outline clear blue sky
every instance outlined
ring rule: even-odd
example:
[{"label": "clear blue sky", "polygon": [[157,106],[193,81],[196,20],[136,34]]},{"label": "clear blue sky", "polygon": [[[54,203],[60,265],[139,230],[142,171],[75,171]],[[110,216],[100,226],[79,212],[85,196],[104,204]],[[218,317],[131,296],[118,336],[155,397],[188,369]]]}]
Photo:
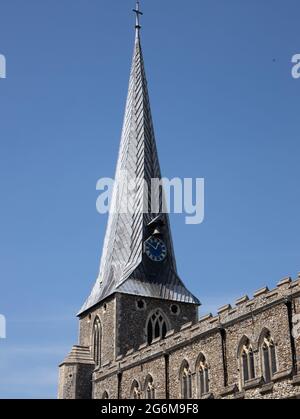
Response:
[{"label": "clear blue sky", "polygon": [[[133,0],[2,0],[0,19],[0,53],[6,54],[8,78],[0,81],[0,189],[1,193],[0,222],[0,312],[7,316],[7,339],[0,341],[0,397],[56,397],[57,365],[77,340],[77,321],[74,316],[89,292],[97,274],[107,217],[97,215],[95,205],[97,196],[96,181],[101,177],[113,176],[117,155],[133,46]],[[163,173],[167,177],[204,177],[206,181],[206,218],[203,225],[186,227],[183,216],[172,216],[175,247],[180,273],[187,285],[203,302],[203,314],[267,284],[272,288],[285,275],[296,276],[300,269],[299,122],[300,81],[291,78],[291,56],[300,52],[299,0],[189,0],[143,0],[143,44],[158,145]]]}]

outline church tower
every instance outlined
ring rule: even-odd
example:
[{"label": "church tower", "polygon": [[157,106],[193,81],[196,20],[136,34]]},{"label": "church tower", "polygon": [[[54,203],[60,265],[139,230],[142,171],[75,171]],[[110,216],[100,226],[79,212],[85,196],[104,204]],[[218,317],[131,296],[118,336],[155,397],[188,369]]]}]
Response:
[{"label": "church tower", "polygon": [[137,351],[143,345],[150,345],[154,342],[165,337],[169,330],[179,331],[184,324],[197,322],[199,301],[188,290],[178,276],[168,215],[163,211],[164,199],[162,188],[158,186],[153,192],[153,179],[161,180],[161,174],[152,119],[141,44],[140,5],[137,1],[134,49],[125,114],[111,206],[101,261],[99,275],[92,291],[78,314],[80,324],[79,344],[75,346],[60,367],[59,398],[92,398],[95,393],[93,389],[95,384],[93,380],[94,373],[132,350]]}]

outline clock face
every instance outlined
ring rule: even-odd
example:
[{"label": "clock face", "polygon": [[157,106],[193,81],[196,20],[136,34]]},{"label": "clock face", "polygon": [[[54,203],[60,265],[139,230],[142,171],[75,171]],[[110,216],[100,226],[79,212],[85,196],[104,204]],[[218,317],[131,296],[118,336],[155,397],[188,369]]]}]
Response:
[{"label": "clock face", "polygon": [[160,239],[155,237],[150,237],[145,243],[145,252],[149,259],[155,262],[161,262],[166,259],[167,253],[167,248],[164,242]]}]

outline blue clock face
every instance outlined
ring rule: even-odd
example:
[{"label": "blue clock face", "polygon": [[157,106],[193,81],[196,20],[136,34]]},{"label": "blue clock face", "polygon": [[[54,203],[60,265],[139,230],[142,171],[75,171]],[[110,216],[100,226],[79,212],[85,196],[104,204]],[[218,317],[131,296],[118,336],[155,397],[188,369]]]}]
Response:
[{"label": "blue clock face", "polygon": [[166,259],[167,253],[167,248],[164,242],[160,239],[155,237],[152,237],[146,241],[145,244],[145,252],[149,259],[155,262],[161,262]]}]

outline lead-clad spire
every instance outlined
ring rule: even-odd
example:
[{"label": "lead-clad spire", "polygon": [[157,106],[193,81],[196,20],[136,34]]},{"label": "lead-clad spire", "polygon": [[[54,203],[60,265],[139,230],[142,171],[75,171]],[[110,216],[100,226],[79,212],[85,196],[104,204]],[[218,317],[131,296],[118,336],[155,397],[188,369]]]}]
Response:
[{"label": "lead-clad spire", "polygon": [[[176,265],[168,216],[162,213],[145,212],[145,208],[151,208],[151,195],[150,191],[151,179],[161,179],[161,174],[155,140],[151,111],[140,38],[140,6],[138,1],[135,11],[137,16],[136,25],[136,35],[122,135],[115,178],[116,184],[114,189],[102,256],[99,275],[91,294],[81,309],[80,314],[117,292],[122,293],[189,303],[199,304],[198,300],[188,291],[177,275]],[[165,260],[160,262],[151,260],[145,253],[145,242],[154,235],[158,235],[165,245],[166,256]],[[161,190],[159,190],[156,197],[161,206],[163,198]],[[132,181],[135,187],[127,187]],[[152,245],[154,253],[157,245]]]}]

